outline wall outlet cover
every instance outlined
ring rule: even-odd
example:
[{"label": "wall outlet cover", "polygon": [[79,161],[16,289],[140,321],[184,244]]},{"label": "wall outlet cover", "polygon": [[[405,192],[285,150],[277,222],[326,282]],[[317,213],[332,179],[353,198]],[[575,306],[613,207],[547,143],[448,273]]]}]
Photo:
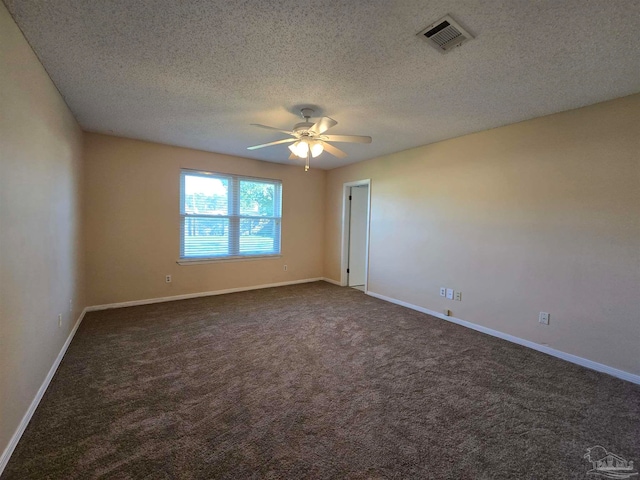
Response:
[{"label": "wall outlet cover", "polygon": [[460,291],[456,291],[455,294],[455,301],[459,301],[463,300],[461,298],[461,293]]},{"label": "wall outlet cover", "polygon": [[549,325],[550,315],[548,312],[540,312],[539,317],[539,323],[547,325]]},{"label": "wall outlet cover", "polygon": [[439,291],[440,296],[445,297],[446,295],[446,287],[441,287]]}]

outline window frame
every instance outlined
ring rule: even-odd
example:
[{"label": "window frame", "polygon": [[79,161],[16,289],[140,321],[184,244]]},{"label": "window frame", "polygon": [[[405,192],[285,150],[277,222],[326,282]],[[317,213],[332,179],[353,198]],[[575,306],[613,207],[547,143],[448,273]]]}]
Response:
[{"label": "window frame", "polygon": [[[215,262],[242,261],[265,258],[277,258],[281,257],[282,246],[281,237],[282,209],[282,181],[278,179],[256,177],[218,172],[214,172],[181,168],[180,173],[180,212],[180,247],[178,264],[191,264]],[[227,235],[228,243],[228,254],[192,256],[185,256],[185,222],[187,218],[222,219],[228,219]],[[227,214],[187,213],[185,209],[186,194],[185,189],[185,176],[197,176],[205,178],[214,178],[227,181],[228,188],[227,193]],[[244,181],[264,183],[274,186],[274,216],[241,214],[240,183]],[[264,252],[244,253],[240,251],[241,224],[242,220],[257,220],[272,220],[274,224],[274,233],[273,237],[274,247],[273,252]]]}]

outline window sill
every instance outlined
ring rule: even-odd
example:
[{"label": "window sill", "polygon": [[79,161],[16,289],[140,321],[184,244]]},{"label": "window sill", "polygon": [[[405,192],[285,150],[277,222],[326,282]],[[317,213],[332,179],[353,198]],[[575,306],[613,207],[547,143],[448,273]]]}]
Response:
[{"label": "window sill", "polygon": [[194,259],[183,258],[179,259],[176,263],[181,266],[196,265],[215,263],[240,262],[256,260],[277,259],[283,256],[280,254],[274,254],[270,255],[262,255],[240,256],[229,257],[213,258],[192,258]]}]

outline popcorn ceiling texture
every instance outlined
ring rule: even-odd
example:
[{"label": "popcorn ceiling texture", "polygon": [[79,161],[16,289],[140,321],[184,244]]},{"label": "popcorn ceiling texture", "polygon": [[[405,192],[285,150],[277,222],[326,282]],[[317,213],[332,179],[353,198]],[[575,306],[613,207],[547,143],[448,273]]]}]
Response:
[{"label": "popcorn ceiling texture", "polygon": [[[350,156],[341,161],[325,153],[313,162],[315,168],[331,168],[429,143],[640,92],[640,3],[636,0],[453,1],[381,0],[358,2],[284,0],[268,2],[256,0],[234,1],[191,0],[187,1],[73,0],[4,0],[11,13],[84,129],[105,133],[289,164],[286,144],[251,152],[246,147],[283,138],[280,134],[248,126],[257,122],[290,130],[301,106],[316,105],[319,115],[328,115],[340,122],[330,133],[372,135],[372,145],[339,144]],[[449,12],[477,38],[444,56],[414,34]]]}]

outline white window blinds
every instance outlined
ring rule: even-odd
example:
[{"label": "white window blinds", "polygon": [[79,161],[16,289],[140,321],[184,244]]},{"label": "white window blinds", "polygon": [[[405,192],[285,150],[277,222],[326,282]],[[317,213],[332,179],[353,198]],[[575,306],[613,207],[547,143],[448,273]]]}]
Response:
[{"label": "white window blinds", "polygon": [[274,255],[280,254],[282,186],[281,181],[218,173],[181,170],[181,234],[180,259],[211,259]]}]

